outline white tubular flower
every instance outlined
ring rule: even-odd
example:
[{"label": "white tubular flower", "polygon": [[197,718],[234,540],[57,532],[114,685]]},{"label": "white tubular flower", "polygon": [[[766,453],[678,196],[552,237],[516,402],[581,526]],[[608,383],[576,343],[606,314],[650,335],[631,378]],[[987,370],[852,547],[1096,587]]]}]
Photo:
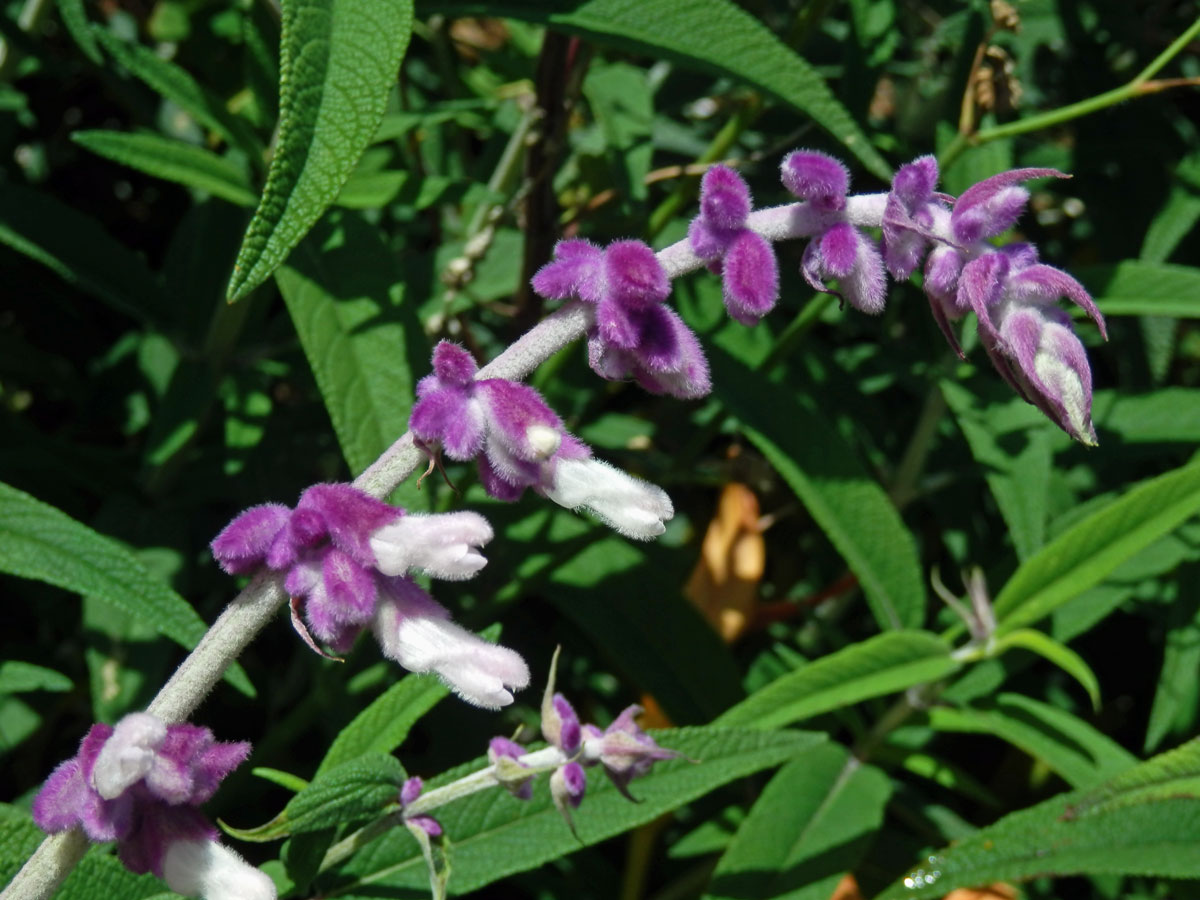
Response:
[{"label": "white tubular flower", "polygon": [[158,750],[167,736],[167,729],[164,723],[154,716],[144,713],[133,713],[124,717],[115,727],[111,737],[106,741],[96,759],[92,773],[93,786],[98,794],[105,799],[110,800],[120,796],[127,788],[148,775],[155,766]]},{"label": "white tubular flower", "polygon": [[206,840],[180,840],[170,844],[163,858],[163,878],[172,890],[185,896],[203,898],[207,900],[274,900],[277,896],[275,885],[265,873],[247,863],[240,855],[216,841]]},{"label": "white tubular flower", "polygon": [[525,688],[530,682],[530,672],[522,657],[511,649],[485,641],[452,622],[446,610],[412,584],[406,586],[404,596],[390,597],[381,603],[374,622],[374,630],[385,656],[394,659],[407,669],[418,674],[432,672],[465,701],[486,709],[498,709],[513,702],[512,690]]},{"label": "white tubular flower", "polygon": [[403,575],[410,569],[416,569],[440,579],[463,580],[471,577],[486,564],[486,559],[477,549],[492,539],[494,531],[483,517],[473,512],[463,512],[429,515],[406,515],[374,532],[369,541],[379,571],[387,575]]},{"label": "white tubular flower", "polygon": [[670,498],[661,488],[626,473],[605,462],[592,458],[558,460],[555,466],[553,482],[545,491],[545,495],[560,505],[571,509],[586,508],[611,527],[630,538],[648,540],[665,532],[665,522],[673,516],[673,507]]}]

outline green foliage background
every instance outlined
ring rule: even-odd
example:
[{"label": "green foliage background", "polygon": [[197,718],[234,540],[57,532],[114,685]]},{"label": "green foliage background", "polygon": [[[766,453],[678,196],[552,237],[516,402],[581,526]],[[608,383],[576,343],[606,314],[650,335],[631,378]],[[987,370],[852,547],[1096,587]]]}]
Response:
[{"label": "green foliage background", "polygon": [[[26,811],[39,784],[90,725],[142,708],[238,588],[213,565],[206,544],[244,506],[293,501],[307,484],[356,476],[402,432],[433,343],[448,335],[490,359],[546,311],[527,283],[562,235],[678,241],[695,211],[696,164],[734,158],[762,206],[786,201],[775,170],[782,153],[803,145],[845,158],[858,191],[885,190],[891,170],[922,153],[940,154],[949,193],[1011,166],[1057,166],[1074,178],[1038,185],[1017,234],[1086,283],[1109,318],[1110,342],[1081,322],[1094,371],[1098,449],[1077,446],[1000,382],[967,325],[965,363],[947,349],[916,284],[894,286],[881,318],[841,310],[797,276],[802,243],[780,246],[782,302],[753,330],[727,320],[718,281],[702,272],[676,281],[672,301],[705,342],[715,378],[712,397],[686,404],[594,378],[578,345],[553,357],[530,380],[597,454],[668,489],[678,513],[659,542],[636,545],[531,495],[511,506],[486,498],[468,466],[448,470],[461,496],[434,479],[400,486],[392,499],[414,509],[477,508],[497,529],[486,570],[469,584],[436,584],[436,596],[474,630],[497,624],[543,683],[554,646],[564,646],[558,684],[587,718],[605,724],[630,702],[653,702],[674,727],[659,740],[695,759],[658,766],[626,802],[595,774],[572,837],[541,791],[527,807],[498,790],[446,809],[451,890],[491,897],[827,898],[849,870],[866,897],[942,897],[953,887],[1017,880],[1028,898],[1194,897],[1200,867],[1200,627],[1200,230],[1200,58],[1194,33],[1154,78],[1186,82],[1072,114],[1072,105],[1128,84],[1192,25],[1196,10],[1165,0],[1016,0],[1020,31],[1001,29],[982,0],[607,0],[410,3],[387,0],[8,1],[0,11],[0,592],[0,882],[6,882],[39,840]],[[479,765],[488,737],[536,725],[537,686],[496,715],[449,700],[433,680],[406,678],[365,638],[343,664],[310,655],[282,619],[258,637],[196,717],[223,738],[254,740],[255,753],[210,805],[235,835],[274,841],[240,846],[293,896],[417,897],[428,882],[417,845],[401,828],[319,875],[320,856],[346,831],[379,815],[406,772],[439,783]],[[769,521],[758,621],[739,642],[724,643],[683,595],[722,485],[747,484]],[[936,576],[961,595],[960,570],[981,567],[1001,618],[994,645],[962,653],[963,628],[930,587]],[[161,882],[131,876],[98,848],[61,889],[61,897],[160,896]],[[963,118],[963,95],[983,46],[1000,104]]]}]

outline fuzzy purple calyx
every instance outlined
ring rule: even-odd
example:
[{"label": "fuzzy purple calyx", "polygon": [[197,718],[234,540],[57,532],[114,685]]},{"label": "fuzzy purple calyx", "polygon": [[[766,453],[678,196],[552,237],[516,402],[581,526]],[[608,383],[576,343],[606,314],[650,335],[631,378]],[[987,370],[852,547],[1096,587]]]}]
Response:
[{"label": "fuzzy purple calyx", "polygon": [[250,744],[217,742],[209,729],[184,723],[168,726],[146,713],[132,713],[113,726],[94,724],[82,741],[77,754],[54,769],[33,802],[33,820],[44,832],[55,833],[79,826],[92,842],[117,841],[120,858],[133,871],[163,875],[163,858],[174,841],[214,841],[219,833],[195,808],[212,797],[221,781],[249,755]]},{"label": "fuzzy purple calyx", "polygon": [[[840,296],[857,309],[868,314],[878,314],[883,311],[886,300],[886,280],[882,258],[877,243],[849,223],[841,222],[832,226],[808,244],[802,257],[801,272],[808,284],[815,290]],[[839,290],[835,291],[825,286],[825,278],[838,278]]]},{"label": "fuzzy purple calyx", "polygon": [[440,446],[447,456],[458,461],[476,461],[485,490],[499,499],[516,500],[528,487],[539,488],[548,483],[557,460],[588,457],[591,450],[566,432],[564,424],[532,387],[505,379],[468,380],[465,384],[441,378],[436,361],[443,360],[443,366],[462,373],[475,363],[463,348],[444,340],[435,347],[435,373],[420,380],[409,425],[416,439],[426,447]]},{"label": "fuzzy purple calyx", "polygon": [[701,213],[689,226],[689,242],[694,252],[721,274],[724,302],[731,316],[742,324],[753,325],[775,306],[779,292],[778,264],[771,243],[745,225],[752,205],[749,189],[740,175],[730,168],[717,165],[708,170],[701,182]]},{"label": "fuzzy purple calyx", "polygon": [[845,165],[833,157],[818,151],[796,150],[784,157],[781,166],[781,179],[785,187],[793,194],[801,199],[809,202],[816,208],[827,211],[842,210],[845,206],[845,198],[849,188],[849,172]]},{"label": "fuzzy purple calyx", "polygon": [[962,193],[954,204],[951,216],[951,224],[955,237],[965,245],[1003,233],[1013,226],[1023,211],[1029,196],[1028,191],[1018,185],[1022,181],[1045,177],[1068,178],[1066,174],[1051,168],[1025,168],[1002,172],[974,185]]},{"label": "fuzzy purple calyx", "polygon": [[583,746],[585,761],[592,763],[599,762],[612,782],[625,797],[632,799],[628,791],[628,785],[632,780],[649,772],[655,762],[678,758],[678,752],[660,747],[655,740],[637,725],[636,719],[643,711],[640,706],[630,705],[603,731],[592,725],[585,726]]},{"label": "fuzzy purple calyx", "polygon": [[618,241],[602,250],[583,241],[562,241],[555,247],[555,258],[536,273],[531,283],[535,291],[551,300],[575,297],[593,305],[594,324],[589,330],[589,365],[598,375],[609,380],[635,379],[648,390],[688,399],[706,395],[711,389],[708,368],[698,341],[674,311],[663,305],[671,285],[654,252],[641,241]]}]

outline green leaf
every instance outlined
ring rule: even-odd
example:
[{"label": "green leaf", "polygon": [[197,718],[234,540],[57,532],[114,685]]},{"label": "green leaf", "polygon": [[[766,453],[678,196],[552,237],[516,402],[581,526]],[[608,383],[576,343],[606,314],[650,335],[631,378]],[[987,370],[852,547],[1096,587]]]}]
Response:
[{"label": "green leaf", "polygon": [[723,726],[746,726],[766,729],[777,728],[872,697],[898,692],[914,685],[939,679],[956,671],[960,667],[943,641],[926,632],[900,631],[882,634],[834,652],[772,682],[729,710],[717,720]]},{"label": "green leaf", "polygon": [[996,501],[1019,559],[1026,560],[1044,544],[1048,494],[1052,463],[1050,426],[1045,424],[1032,428],[1021,428],[1018,434],[998,428],[994,406],[982,406],[976,396],[961,384],[943,378],[940,384],[941,392],[961,429]]},{"label": "green leaf", "polygon": [[997,655],[1001,654],[1011,647],[1020,647],[1041,656],[1060,668],[1077,680],[1087,693],[1094,710],[1098,710],[1101,702],[1099,682],[1093,671],[1083,658],[1066,646],[1043,633],[1032,629],[1017,629],[1002,636],[995,641],[993,652]]},{"label": "green leaf", "polygon": [[414,398],[408,340],[424,349],[424,336],[410,308],[402,303],[402,280],[379,233],[357,215],[345,213],[314,231],[300,247],[289,264],[280,269],[276,278],[352,473],[361,472],[404,432]]},{"label": "green leaf", "polygon": [[50,669],[26,662],[14,660],[0,661],[0,694],[11,694],[38,691],[62,692],[71,690],[73,683],[68,677]]},{"label": "green leaf", "polygon": [[84,0],[57,0],[57,6],[61,19],[68,32],[87,58],[97,65],[103,64],[103,57],[88,20]]},{"label": "green leaf", "polygon": [[[143,900],[163,893],[163,882],[151,874],[134,875],[111,852],[111,846],[97,846],[90,849],[66,877],[61,887],[53,893],[55,900]],[[35,824],[27,811],[7,804],[0,804],[0,884],[7,884],[46,836]]]},{"label": "green leaf", "polygon": [[944,897],[953,890],[1001,881],[1017,881],[1043,876],[1122,874],[1185,878],[1200,877],[1200,743],[1193,742],[1175,751],[1151,759],[1094,788],[1067,793],[1008,816],[930,857],[928,862],[897,881],[878,896],[878,900],[919,900]]},{"label": "green leaf", "polygon": [[1113,265],[1077,267],[1071,271],[1092,292],[1099,308],[1105,315],[1166,316],[1185,318],[1200,318],[1200,269],[1181,265],[1135,261],[1130,260]]},{"label": "green leaf", "polygon": [[280,81],[280,118],[278,139],[260,204],[245,234],[227,293],[235,301],[264,281],[283,261],[336,197],[377,130],[409,41],[412,25],[412,0],[283,0]]},{"label": "green leaf", "polygon": [[393,756],[377,753],[368,753],[330,769],[313,780],[290,800],[282,813],[264,825],[249,829],[237,829],[222,822],[222,827],[230,834],[242,840],[260,842],[270,841],[291,835],[317,831],[360,819],[378,817],[391,805],[398,805],[399,790],[407,776],[402,764]]},{"label": "green leaf", "polygon": [[927,711],[929,726],[943,732],[992,734],[1012,744],[1045,764],[1074,787],[1089,786],[1126,770],[1138,761],[1112,740],[1070,713],[1021,695],[1007,693],[972,707],[934,707]]},{"label": "green leaf", "polygon": [[73,132],[72,141],[96,154],[153,176],[202,190],[242,206],[252,206],[256,198],[242,169],[233,162],[197,146],[151,133],[127,133],[99,130]]},{"label": "green leaf", "polygon": [[1175,528],[1200,510],[1200,464],[1193,463],[1159,477],[1142,482],[1120,498],[1072,527],[1019,567],[995,599],[995,611],[1000,623],[997,634],[1003,634],[1041,619],[1072,598],[1101,581],[1122,562]]},{"label": "green leaf", "polygon": [[288,772],[267,767],[255,767],[251,769],[251,774],[291,791],[296,794],[305,789],[310,784],[307,780]]},{"label": "green leaf", "polygon": [[884,490],[862,467],[854,451],[824,417],[804,404],[795,391],[764,383],[726,353],[714,348],[710,353],[714,383],[726,386],[718,390],[720,399],[739,420],[743,431],[788,483],[859,580],[877,622],[884,629],[918,628],[923,623],[925,602],[924,580],[913,539]]},{"label": "green leaf", "polygon": [[68,283],[104,301],[114,308],[144,323],[159,325],[173,316],[160,285],[140,257],[119,243],[96,221],[44,192],[0,182],[0,242],[49,268]]},{"label": "green leaf", "polygon": [[[1182,596],[1167,610],[1167,631],[1162,665],[1150,713],[1145,741],[1145,752],[1152,752],[1168,735],[1182,736],[1194,727],[1200,706],[1200,680],[1195,676],[1200,670],[1200,595]],[[1179,579],[1181,584],[1185,583],[1184,578],[1196,578],[1196,566],[1180,569]]]},{"label": "green leaf", "polygon": [[92,33],[110,56],[153,90],[185,111],[202,126],[218,134],[231,145],[243,150],[252,159],[260,159],[264,146],[246,122],[230,113],[223,102],[203,87],[183,68],[161,57],[150,48],[123,40],[107,29],[93,24]]},{"label": "green leaf", "polygon": [[792,900],[829,900],[844,873],[857,865],[879,829],[892,788],[886,774],[869,765],[852,765],[849,751],[836,744],[821,744],[802,754],[778,772],[764,790],[717,865],[706,898],[746,900],[773,898]]},{"label": "green leaf", "polygon": [[409,674],[392,686],[353,719],[337,736],[317,769],[316,778],[345,762],[370,753],[389,753],[401,745],[411,728],[420,718],[450,692],[438,679]]},{"label": "green leaf", "polygon": [[[778,764],[824,740],[824,735],[799,732],[768,733],[695,727],[650,732],[659,745],[679,751],[685,758],[656,764],[650,773],[633,782],[630,790],[640,802],[629,803],[598,770],[589,770],[586,802],[574,815],[578,838],[574,837],[552,804],[545,780],[536,785],[532,801],[520,801],[500,789],[481,791],[439,809],[436,817],[452,841],[450,890],[461,895],[514,873],[528,870],[652,820],[735,779]],[[395,829],[359,852],[340,870],[338,897],[389,895],[407,889],[428,891],[428,872],[417,843],[402,829]],[[479,759],[433,780],[430,787],[440,786],[486,765],[486,759]]]},{"label": "green leaf", "polygon": [[1119,434],[1122,444],[1139,444],[1165,442],[1200,443],[1200,418],[1191,413],[1200,406],[1200,389],[1184,387],[1164,387],[1144,394],[1136,394],[1114,391],[1096,392],[1093,408],[1093,418],[1102,434],[1112,433]]},{"label": "green leaf", "polygon": [[[190,651],[205,633],[207,627],[188,602],[151,574],[126,548],[25,493],[0,482],[0,571],[43,581],[76,593],[90,595],[153,625],[157,631]],[[254,692],[243,670],[235,664],[226,673],[226,680],[251,697]]]},{"label": "green leaf", "polygon": [[682,0],[577,0],[569,4],[551,4],[538,0],[506,0],[484,3],[472,0],[431,4],[440,13],[452,16],[479,14],[508,17],[539,23],[567,33],[585,36],[630,52],[733,78],[759,89],[808,116],[859,158],[866,168],[884,181],[891,181],[890,169],[850,114],[830,90],[816,70],[769,31],[758,19],[728,0],[707,0],[703,4]]}]

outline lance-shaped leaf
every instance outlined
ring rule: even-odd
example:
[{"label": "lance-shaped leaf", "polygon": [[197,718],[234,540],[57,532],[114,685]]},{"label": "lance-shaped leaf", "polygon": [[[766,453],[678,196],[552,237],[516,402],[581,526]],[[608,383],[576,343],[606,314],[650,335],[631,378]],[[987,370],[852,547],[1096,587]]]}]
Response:
[{"label": "lance-shaped leaf", "polygon": [[[157,631],[190,651],[205,633],[206,625],[189,603],[151,573],[123,546],[29,495],[0,482],[0,571],[42,581],[111,604],[152,625]],[[253,696],[253,690],[243,670],[235,664],[226,673],[227,680],[244,693]]]},{"label": "lance-shaped leaf", "polygon": [[775,680],[727,711],[718,721],[721,725],[778,728],[869,698],[897,692],[920,683],[937,680],[956,671],[959,666],[946,643],[928,633],[911,631],[889,632],[839,650]]},{"label": "lance-shaped leaf", "polygon": [[256,196],[250,189],[246,173],[234,162],[200,147],[151,133],[128,133],[100,130],[74,132],[70,138],[93,153],[159,178],[202,190],[241,206],[251,206]]},{"label": "lance-shaped leaf", "polygon": [[[428,351],[418,322],[410,307],[401,302],[402,282],[382,239],[358,214],[345,213],[321,223],[297,250],[292,259],[277,272],[276,279],[313,372],[348,465],[354,473],[362,471],[405,431],[413,396],[413,383],[408,346],[416,343],[421,361]],[[420,495],[410,485],[405,488],[414,499]]]},{"label": "lance-shaped leaf", "polygon": [[229,299],[238,299],[266,279],[294,248],[338,194],[379,125],[412,31],[412,0],[283,0],[280,78],[280,118],[278,139],[261,201],[245,235],[228,289]]},{"label": "lance-shaped leaf", "polygon": [[1181,878],[1200,876],[1200,742],[1194,741],[1174,751],[1155,757],[1095,787],[1057,796],[1027,810],[1015,813],[935,854],[881,893],[877,900],[919,900],[944,897],[953,890],[1002,881],[1015,881],[1044,876],[1123,874]]},{"label": "lance-shaped leaf", "polygon": [[105,50],[132,74],[156,92],[182,109],[204,127],[219,135],[232,146],[240,148],[252,158],[257,157],[261,160],[262,143],[246,121],[230,113],[223,101],[197,82],[185,69],[161,57],[149,47],[123,40],[107,29],[93,24],[92,33]]},{"label": "lance-shaped leaf", "polygon": [[357,819],[372,818],[392,807],[398,807],[400,788],[407,776],[401,764],[396,758],[386,754],[370,753],[334,767],[317,777],[293,797],[282,812],[269,822],[256,828],[240,829],[221,823],[225,830],[244,841],[269,841],[290,835],[316,831],[337,826]]},{"label": "lance-shaped leaf", "polygon": [[803,753],[776,774],[756,802],[715,869],[707,897],[711,900],[750,900],[776,898],[791,900],[829,900],[844,873],[857,865],[883,822],[885,807],[892,791],[891,781],[880,769],[854,761],[845,748],[829,742]]},{"label": "lance-shaped leaf", "polygon": [[1098,680],[1091,668],[1081,656],[1062,643],[1043,633],[1032,629],[1018,629],[1001,636],[994,644],[993,651],[997,656],[1012,647],[1022,648],[1043,657],[1076,679],[1088,694],[1094,710],[1098,710],[1100,706],[1100,688]]},{"label": "lance-shaped leaf", "polygon": [[710,362],[721,401],[739,419],[743,431],[778,471],[855,574],[881,629],[918,628],[924,620],[925,602],[924,582],[915,542],[886,493],[858,460],[855,450],[820,412],[809,407],[793,391],[778,385],[765,388],[761,379],[753,378],[745,366],[719,348],[710,349]]},{"label": "lance-shaped leaf", "polygon": [[936,731],[992,734],[1014,745],[1040,761],[1074,787],[1086,787],[1126,770],[1135,764],[1136,758],[1089,724],[1065,711],[1022,695],[1008,693],[970,707],[936,706],[926,712],[928,722]]},{"label": "lance-shaped leaf", "polygon": [[1102,580],[1123,562],[1200,511],[1200,463],[1194,463],[1141,483],[1117,500],[1073,526],[1020,566],[994,601],[1000,634],[1031,624]]}]

